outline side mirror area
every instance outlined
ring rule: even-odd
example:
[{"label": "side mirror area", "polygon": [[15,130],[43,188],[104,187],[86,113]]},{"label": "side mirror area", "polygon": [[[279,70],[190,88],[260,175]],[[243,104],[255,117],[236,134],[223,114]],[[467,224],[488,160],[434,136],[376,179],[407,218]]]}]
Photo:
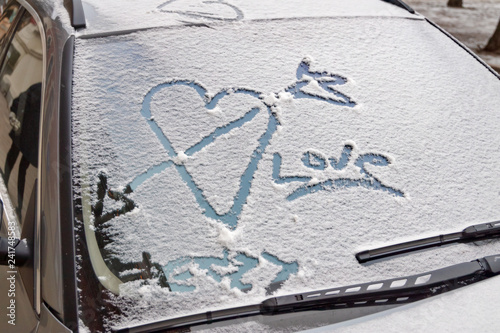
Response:
[{"label": "side mirror area", "polygon": [[35,242],[36,206],[36,197],[38,180],[35,180],[24,219],[20,236],[14,234],[11,228],[9,221],[5,212],[4,202],[0,199],[0,265],[8,266],[8,271],[18,271],[24,285],[28,297],[33,307],[35,306],[35,283],[36,279],[35,274]]}]

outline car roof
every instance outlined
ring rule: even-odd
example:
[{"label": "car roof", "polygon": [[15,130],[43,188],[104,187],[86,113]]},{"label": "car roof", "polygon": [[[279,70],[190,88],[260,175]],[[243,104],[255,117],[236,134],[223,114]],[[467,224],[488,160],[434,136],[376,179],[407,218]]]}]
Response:
[{"label": "car roof", "polygon": [[[87,0],[81,3],[86,21],[86,27],[78,30],[78,35],[90,36],[97,35],[113,35],[131,31],[162,27],[171,27],[195,24],[204,24],[215,25],[224,23],[257,20],[268,20],[325,17],[390,17],[416,19],[423,19],[420,15],[415,13],[403,3],[398,0],[317,0],[313,2],[296,0],[278,1],[271,2],[263,0],[248,1],[238,0],[227,2],[223,0],[212,1],[192,0],[151,0],[137,1],[131,0],[113,1]],[[73,8],[77,8],[79,0],[76,0]]]}]

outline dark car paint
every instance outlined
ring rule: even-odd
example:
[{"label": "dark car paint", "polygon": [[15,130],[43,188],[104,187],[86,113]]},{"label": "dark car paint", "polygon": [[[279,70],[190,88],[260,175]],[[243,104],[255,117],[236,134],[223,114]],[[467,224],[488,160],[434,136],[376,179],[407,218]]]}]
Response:
[{"label": "dark car paint", "polygon": [[[74,39],[72,29],[64,25],[59,18],[53,19],[54,9],[48,4],[30,0],[18,2],[42,22],[45,37],[44,44],[44,62],[45,74],[43,84],[43,104],[41,108],[41,118],[39,172],[36,218],[34,227],[35,249],[34,306],[38,311],[32,309],[29,295],[33,293],[30,287],[24,288],[24,284],[30,285],[28,279],[18,279],[15,285],[20,286],[16,293],[17,309],[17,317],[16,326],[12,327],[7,326],[6,331],[10,330],[22,332],[34,329],[41,332],[68,331],[59,325],[62,323],[76,333],[78,328],[73,219],[73,210],[71,172],[71,121],[70,117],[71,99],[71,82]],[[0,330],[4,331],[3,325],[7,322],[2,320]],[[3,59],[6,50],[1,50]],[[36,270],[38,260],[41,264]],[[37,298],[37,289],[40,293]]]}]

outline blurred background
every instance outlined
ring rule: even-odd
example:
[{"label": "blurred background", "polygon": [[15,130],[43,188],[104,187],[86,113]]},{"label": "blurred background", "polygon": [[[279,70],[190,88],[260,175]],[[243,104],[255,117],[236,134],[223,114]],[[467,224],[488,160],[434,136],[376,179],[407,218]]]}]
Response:
[{"label": "blurred background", "polygon": [[446,30],[453,35],[484,60],[495,70],[500,73],[500,0],[403,0],[414,9]]}]

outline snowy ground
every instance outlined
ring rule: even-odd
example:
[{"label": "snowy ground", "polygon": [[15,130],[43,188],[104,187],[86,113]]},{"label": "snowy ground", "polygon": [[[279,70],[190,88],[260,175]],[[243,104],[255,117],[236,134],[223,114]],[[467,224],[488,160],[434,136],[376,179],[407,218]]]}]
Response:
[{"label": "snowy ground", "polygon": [[500,0],[463,0],[464,8],[450,8],[446,6],[448,0],[405,0],[411,7],[436,23],[452,34],[476,53],[495,69],[500,72],[500,53],[492,53],[482,51],[495,29],[500,18]]}]

